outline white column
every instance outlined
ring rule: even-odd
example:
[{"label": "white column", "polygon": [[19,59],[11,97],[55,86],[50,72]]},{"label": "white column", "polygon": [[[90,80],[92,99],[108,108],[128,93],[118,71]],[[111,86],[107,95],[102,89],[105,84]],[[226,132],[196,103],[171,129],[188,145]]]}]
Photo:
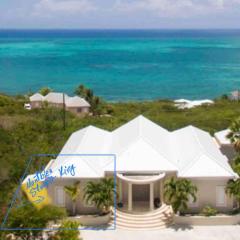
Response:
[{"label": "white column", "polygon": [[150,211],[154,210],[154,184],[152,181],[150,184]]},{"label": "white column", "polygon": [[163,183],[163,179],[161,179],[160,182],[160,198],[161,204],[164,204],[164,192]]},{"label": "white column", "polygon": [[132,183],[128,183],[128,211],[132,211]]},{"label": "white column", "polygon": [[120,181],[118,183],[119,189],[119,193],[118,194],[119,198],[119,202],[122,202],[122,180],[121,179],[117,180]]}]

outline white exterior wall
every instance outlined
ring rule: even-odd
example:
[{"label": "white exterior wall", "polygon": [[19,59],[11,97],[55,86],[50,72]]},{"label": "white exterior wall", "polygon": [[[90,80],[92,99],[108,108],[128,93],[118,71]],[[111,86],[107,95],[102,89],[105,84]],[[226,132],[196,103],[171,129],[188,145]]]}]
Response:
[{"label": "white exterior wall", "polygon": [[189,204],[189,208],[188,212],[199,212],[207,205],[209,205],[216,209],[220,212],[226,212],[230,211],[233,207],[233,199],[228,196],[225,193],[226,202],[226,206],[217,206],[216,201],[217,203],[217,195],[216,191],[218,186],[226,186],[227,184],[228,179],[188,179],[193,182],[192,183],[196,185],[198,189],[197,196],[197,201],[194,205]]},{"label": "white exterior wall", "polygon": [[[84,188],[87,182],[90,181],[94,181],[91,179],[80,179],[80,194],[76,202],[76,212],[79,214],[86,214],[97,213],[99,212],[97,208],[93,206],[88,206],[85,202],[83,198],[84,192]],[[63,186],[73,185],[79,179],[62,179],[60,180],[56,180],[53,184],[49,186],[48,191],[49,196],[51,197],[52,201],[53,204],[56,205],[56,196],[55,191],[56,187],[65,187]],[[65,194],[65,206],[67,210],[71,212],[72,210],[72,202],[70,198],[66,192]]]},{"label": "white exterior wall", "polygon": [[[189,208],[187,212],[193,213],[200,212],[207,204],[215,208],[220,212],[227,212],[233,209],[233,199],[226,195],[226,206],[217,206],[216,203],[217,196],[216,191],[217,186],[226,186],[228,179],[189,179],[192,183],[196,185],[198,189],[197,196],[197,202],[193,205],[189,204]],[[87,182],[93,180],[89,179],[80,179],[80,189],[81,193],[77,201],[76,208],[77,213],[82,214],[86,214],[97,213],[98,209],[92,206],[87,206],[83,199],[84,188]],[[54,204],[56,203],[55,188],[59,186],[63,187],[68,185],[72,185],[76,180],[70,180],[64,179],[66,180],[56,180],[48,189],[49,194],[52,199]],[[141,188],[141,184],[138,188],[133,188],[133,198],[137,201],[141,201],[141,193],[143,201],[146,197],[146,201],[149,201],[149,195],[148,197],[150,186],[149,184]],[[126,181],[122,181],[122,202],[127,205],[128,199],[128,185]],[[160,197],[160,181],[154,183],[154,198]],[[72,202],[68,195],[65,192],[65,206],[71,213],[72,206]],[[138,190],[141,189],[141,192]],[[134,200],[133,205],[134,207]]]}]

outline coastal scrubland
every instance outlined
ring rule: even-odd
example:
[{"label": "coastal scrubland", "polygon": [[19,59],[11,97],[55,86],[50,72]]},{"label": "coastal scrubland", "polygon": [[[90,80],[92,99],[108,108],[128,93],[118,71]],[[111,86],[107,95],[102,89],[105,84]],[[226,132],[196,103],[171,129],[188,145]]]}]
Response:
[{"label": "coastal scrubland", "polygon": [[66,114],[66,129],[63,128],[63,111],[60,109],[47,107],[42,109],[25,110],[23,106],[29,100],[24,96],[12,96],[0,95],[0,161],[1,165],[0,172],[0,204],[1,210],[0,219],[1,221],[13,195],[14,189],[18,186],[20,178],[24,171],[30,155],[35,154],[57,154],[61,149],[68,138],[73,132],[89,125],[93,125],[110,131],[115,129],[128,121],[141,114],[165,128],[171,131],[186,126],[190,124],[210,132],[212,134],[216,131],[224,129],[228,127],[234,119],[240,116],[240,103],[236,101],[232,101],[225,99],[216,99],[214,105],[208,106],[201,106],[193,109],[181,110],[177,109],[172,101],[168,100],[143,101],[139,102],[118,102],[114,103],[104,102],[108,111],[96,116],[88,116],[80,118],[68,112]]}]

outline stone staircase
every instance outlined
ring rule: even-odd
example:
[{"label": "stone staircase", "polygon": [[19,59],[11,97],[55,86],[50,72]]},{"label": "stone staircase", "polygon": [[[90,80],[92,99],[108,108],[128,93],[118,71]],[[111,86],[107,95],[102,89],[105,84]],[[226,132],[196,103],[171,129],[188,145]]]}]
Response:
[{"label": "stone staircase", "polygon": [[[117,209],[116,212],[116,229],[137,230],[155,230],[162,229],[167,227],[173,223],[173,220],[174,214],[171,206],[164,204],[160,207],[160,208],[150,212],[135,212],[131,213]],[[111,225],[115,224],[112,216]]]}]

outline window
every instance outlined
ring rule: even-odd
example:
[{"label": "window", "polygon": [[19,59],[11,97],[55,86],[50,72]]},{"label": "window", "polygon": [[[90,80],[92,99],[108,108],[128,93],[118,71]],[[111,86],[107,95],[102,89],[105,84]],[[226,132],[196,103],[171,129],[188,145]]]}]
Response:
[{"label": "window", "polygon": [[64,207],[65,205],[65,193],[63,187],[58,186],[58,187],[55,188],[55,202],[57,206],[59,206]]},{"label": "window", "polygon": [[194,199],[190,194],[189,196],[189,206],[192,207],[198,207],[198,196],[196,196],[196,200],[194,203]]},{"label": "window", "polygon": [[225,186],[217,186],[216,189],[216,206],[221,207],[226,207],[226,197],[225,190]]}]

